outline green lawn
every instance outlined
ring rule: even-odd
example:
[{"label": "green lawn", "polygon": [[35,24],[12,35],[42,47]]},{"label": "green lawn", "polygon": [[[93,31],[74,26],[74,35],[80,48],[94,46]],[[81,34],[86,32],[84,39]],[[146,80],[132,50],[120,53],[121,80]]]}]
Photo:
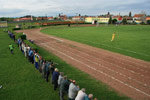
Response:
[{"label": "green lawn", "polygon": [[[52,27],[45,29],[41,30],[41,32],[53,35],[64,38],[79,42],[93,46],[100,48],[101,48],[115,52],[122,54],[140,59],[147,61],[150,61],[150,45],[149,47],[150,41],[150,26],[148,25],[126,25],[118,26],[110,25],[112,26],[102,25],[104,26],[94,27],[72,27],[62,26]],[[112,43],[111,41],[112,33],[115,32],[116,32],[115,40]]]},{"label": "green lawn", "polygon": [[[54,92],[53,89],[52,85],[48,85],[51,83],[47,83],[41,78],[41,74],[35,69],[33,65],[28,62],[28,61],[23,55],[17,46],[8,36],[7,33],[3,33],[1,28],[0,31],[0,85],[4,86],[0,89],[0,100],[59,100],[58,93],[59,92]],[[14,55],[11,54],[8,48],[8,44],[11,43],[14,45]]]},{"label": "green lawn", "polygon": [[[46,83],[41,77],[41,74],[35,69],[33,65],[28,62],[28,61],[19,50],[15,43],[8,37],[7,33],[3,33],[1,29],[0,31],[0,70],[0,85],[4,86],[0,90],[0,100],[59,100],[58,91],[54,91],[52,86],[50,83]],[[87,92],[87,94],[92,93],[94,94],[94,97],[96,97],[100,100],[130,100],[128,97],[121,95],[103,83],[94,79],[87,74],[67,64],[63,61],[57,57],[43,49],[39,47],[38,46],[39,54],[46,58],[52,59],[52,61],[56,62],[60,65],[55,66],[61,71],[65,73],[68,77],[69,78],[77,80],[77,84],[82,88],[86,88]],[[12,42],[15,48],[14,51],[14,55],[10,54],[10,52],[8,49],[8,44]]]}]

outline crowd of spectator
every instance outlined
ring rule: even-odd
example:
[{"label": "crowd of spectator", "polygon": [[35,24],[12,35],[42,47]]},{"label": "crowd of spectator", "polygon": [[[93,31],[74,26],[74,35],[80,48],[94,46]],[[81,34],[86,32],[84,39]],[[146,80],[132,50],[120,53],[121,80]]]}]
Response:
[{"label": "crowd of spectator", "polygon": [[50,60],[46,60],[41,56],[38,53],[38,52],[31,47],[25,43],[24,42],[21,38],[15,39],[15,35],[12,32],[8,31],[8,34],[17,44],[20,50],[29,61],[30,63],[34,64],[36,70],[37,69],[41,73],[41,77],[47,82],[50,82],[52,84],[55,91],[58,89],[59,91],[58,96],[59,94],[60,100],[64,100],[64,96],[67,95],[68,99],[71,100],[97,100],[97,98],[93,98],[93,94],[86,94],[86,90],[85,88],[81,88],[80,90],[80,87],[76,85],[76,80],[68,79],[67,76],[65,76],[63,72],[59,72],[58,68],[56,68],[56,64],[52,61]]}]

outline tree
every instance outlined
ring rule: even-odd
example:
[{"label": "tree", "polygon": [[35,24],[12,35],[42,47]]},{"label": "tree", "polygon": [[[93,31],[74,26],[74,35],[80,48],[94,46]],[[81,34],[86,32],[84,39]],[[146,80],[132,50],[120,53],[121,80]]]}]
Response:
[{"label": "tree", "polygon": [[109,11],[107,15],[110,15],[110,13]]},{"label": "tree", "polygon": [[0,21],[6,21],[6,19],[7,18],[4,17],[0,18]]},{"label": "tree", "polygon": [[78,15],[81,16],[81,14]]},{"label": "tree", "polygon": [[112,24],[112,18],[111,15],[108,23],[111,24]]},{"label": "tree", "polygon": [[132,17],[132,14],[130,10],[129,15],[129,17]]},{"label": "tree", "polygon": [[61,16],[60,12],[59,14],[59,18]]},{"label": "tree", "polygon": [[150,20],[147,20],[147,24],[149,24],[150,26]]},{"label": "tree", "polygon": [[117,22],[117,19],[113,19],[112,22],[114,24],[118,23]]},{"label": "tree", "polygon": [[123,18],[122,22],[123,24],[127,24],[127,19],[125,18]]}]

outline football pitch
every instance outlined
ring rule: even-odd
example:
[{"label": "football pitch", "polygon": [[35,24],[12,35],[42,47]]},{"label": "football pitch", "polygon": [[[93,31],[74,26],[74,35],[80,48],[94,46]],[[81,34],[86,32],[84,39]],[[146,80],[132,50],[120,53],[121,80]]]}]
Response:
[{"label": "football pitch", "polygon": [[[80,27],[78,26],[74,27],[60,26],[54,27],[52,26],[46,29],[41,30],[41,32],[60,37],[75,41],[86,44],[96,47],[122,54],[147,61],[150,61],[150,51],[149,53],[150,48],[149,43],[150,45],[150,26],[146,25],[119,25],[117,26],[113,25],[107,26],[109,25],[101,25],[97,27]],[[112,35],[115,31],[115,37],[114,41],[111,42]]]}]

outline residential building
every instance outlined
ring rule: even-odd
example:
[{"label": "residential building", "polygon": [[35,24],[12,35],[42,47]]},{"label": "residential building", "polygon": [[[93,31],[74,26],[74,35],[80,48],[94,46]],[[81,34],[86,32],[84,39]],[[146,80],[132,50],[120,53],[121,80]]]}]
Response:
[{"label": "residential building", "polygon": [[132,24],[134,22],[132,17],[126,16],[122,17],[125,18],[127,21],[127,23]]},{"label": "residential building", "polygon": [[41,20],[47,20],[47,17],[37,17],[36,20],[40,21]]},{"label": "residential building", "polygon": [[60,15],[59,18],[61,20],[67,20],[67,16],[65,15]]},{"label": "residential building", "polygon": [[0,27],[7,27],[8,26],[7,21],[0,21]]},{"label": "residential building", "polygon": [[115,19],[117,20],[117,23],[121,23],[123,19],[123,17],[119,15],[115,16],[114,17],[113,15],[112,20]]},{"label": "residential building", "polygon": [[146,23],[146,15],[144,14],[135,14],[133,17],[134,22],[138,24],[142,23],[142,22]]},{"label": "residential building", "polygon": [[31,16],[29,17],[23,17],[14,19],[14,21],[32,21],[33,19],[33,17]]},{"label": "residential building", "polygon": [[148,20],[150,20],[150,16],[147,16],[146,18],[146,22]]},{"label": "residential building", "polygon": [[72,20],[75,21],[84,21],[85,19],[85,17],[83,16],[76,16],[72,17]]},{"label": "residential building", "polygon": [[52,17],[47,17],[47,20],[54,20],[54,18]]},{"label": "residential building", "polygon": [[96,22],[101,23],[108,23],[110,18],[105,17],[107,18],[100,16],[95,17],[97,16],[89,16],[91,17],[86,17],[85,20],[86,23],[98,23]]}]

